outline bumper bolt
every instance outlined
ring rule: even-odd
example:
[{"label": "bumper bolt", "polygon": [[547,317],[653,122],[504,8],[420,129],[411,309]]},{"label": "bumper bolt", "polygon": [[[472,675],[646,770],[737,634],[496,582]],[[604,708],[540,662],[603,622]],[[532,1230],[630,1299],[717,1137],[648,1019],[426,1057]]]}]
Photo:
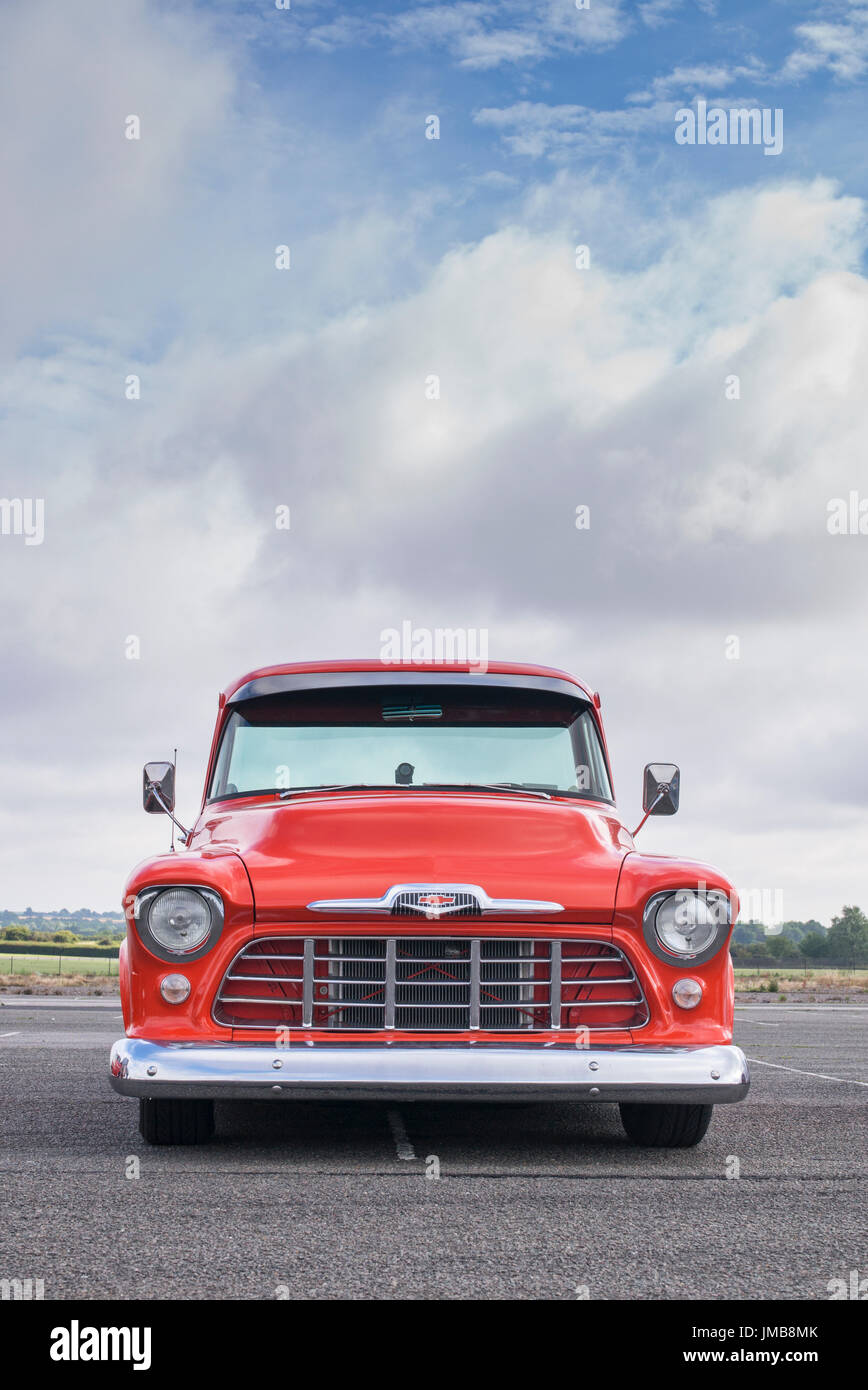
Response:
[{"label": "bumper bolt", "polygon": [[282,1087],[278,1084],[276,1084],[271,1087],[273,1093],[281,1093]]},{"label": "bumper bolt", "polygon": [[711,1077],[715,1080],[720,1079],[720,1071],[716,1069],[711,1071]]},{"label": "bumper bolt", "polygon": [[152,1077],[157,1074],[157,1065],[152,1064],[147,1067],[147,1075]]},{"label": "bumper bolt", "polygon": [[276,1070],[281,1069],[282,1065],[282,1060],[275,1058],[272,1063],[272,1067]]},{"label": "bumper bolt", "polygon": [[590,1096],[599,1096],[600,1092],[598,1087],[591,1087],[589,1093]]},{"label": "bumper bolt", "polygon": [[595,1061],[591,1061],[589,1064],[589,1068],[591,1071],[595,1071],[599,1069],[599,1064]]}]

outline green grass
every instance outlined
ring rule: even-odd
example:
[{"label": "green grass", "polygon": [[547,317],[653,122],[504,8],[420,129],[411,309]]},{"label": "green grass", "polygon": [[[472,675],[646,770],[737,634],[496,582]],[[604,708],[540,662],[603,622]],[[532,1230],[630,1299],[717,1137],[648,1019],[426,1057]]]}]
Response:
[{"label": "green grass", "polygon": [[734,970],[735,976],[761,976],[796,977],[801,978],[804,974],[810,979],[820,976],[827,977],[834,977],[843,981],[868,978],[868,967],[857,967],[853,969],[831,968],[820,966],[804,970],[800,967],[786,966],[764,967],[756,967],[735,965]]},{"label": "green grass", "polygon": [[57,975],[118,976],[118,963],[115,957],[74,956],[66,953],[57,956],[4,953],[0,947],[0,975],[11,976],[34,974],[50,976]]}]

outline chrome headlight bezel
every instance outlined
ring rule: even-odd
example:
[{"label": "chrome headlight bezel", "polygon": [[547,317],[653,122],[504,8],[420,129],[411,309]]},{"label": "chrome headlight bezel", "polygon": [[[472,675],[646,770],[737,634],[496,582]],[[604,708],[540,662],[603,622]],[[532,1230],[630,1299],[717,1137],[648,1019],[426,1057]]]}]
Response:
[{"label": "chrome headlight bezel", "polygon": [[[701,889],[691,886],[679,886],[655,893],[647,900],[643,914],[643,936],[648,947],[658,959],[672,965],[680,966],[687,962],[695,965],[702,964],[716,956],[729,936],[731,928],[731,902],[728,894],[722,889]],[[669,945],[660,935],[657,928],[658,911],[664,903],[683,894],[704,900],[706,908],[712,904],[720,916],[714,936],[702,949],[680,951]]]},{"label": "chrome headlight bezel", "polygon": [[[195,961],[209,952],[220,937],[224,926],[225,912],[222,896],[214,889],[199,884],[171,882],[147,887],[139,891],[135,898],[133,906],[133,917],[137,931],[147,950],[162,961],[170,963]],[[204,900],[210,914],[210,929],[204,941],[192,950],[173,950],[157,940],[150,927],[150,913],[158,898],[169,891],[182,891],[194,893]]]}]

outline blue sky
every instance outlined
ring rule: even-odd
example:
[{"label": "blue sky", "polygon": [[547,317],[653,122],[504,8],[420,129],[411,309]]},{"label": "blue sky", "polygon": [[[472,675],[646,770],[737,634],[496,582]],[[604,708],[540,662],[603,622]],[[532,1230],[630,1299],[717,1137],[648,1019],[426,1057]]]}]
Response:
[{"label": "blue sky", "polygon": [[[754,149],[717,150],[713,166],[698,152],[688,161],[673,149],[671,120],[646,125],[647,108],[660,102],[673,112],[699,95],[717,103],[782,107],[789,136],[773,175],[817,172],[844,177],[860,192],[865,180],[864,93],[861,83],[868,63],[868,7],[843,0],[817,5],[807,0],[774,0],[758,3],[674,0],[670,3],[609,4],[593,0],[588,11],[577,11],[571,0],[517,0],[513,3],[339,5],[328,0],[295,0],[291,11],[273,13],[264,3],[218,6],[220,29],[233,44],[244,34],[256,79],[262,83],[270,108],[293,131],[315,131],[350,143],[384,122],[394,138],[382,145],[383,163],[371,182],[374,190],[421,184],[430,175],[419,168],[413,123],[423,109],[440,113],[443,129],[437,169],[449,179],[499,171],[520,179],[533,176],[535,158],[579,166],[599,159],[635,161],[634,172],[710,181],[717,186],[770,177]],[[553,131],[540,154],[512,157],[499,129],[480,123],[480,112],[512,110],[525,103],[552,110]],[[594,141],[595,113],[633,111],[635,119],[602,144]],[[584,108],[586,115],[570,116],[568,108]]]},{"label": "blue sky", "polygon": [[[653,220],[675,213],[687,215],[699,200],[723,191],[823,175],[859,196],[866,191],[865,76],[868,59],[868,7],[842,0],[816,6],[802,0],[730,5],[707,0],[631,4],[592,0],[589,11],[577,11],[572,0],[469,0],[464,4],[411,3],[344,5],[327,0],[295,0],[288,12],[263,1],[199,6],[202,33],[229,62],[233,73],[232,121],[219,146],[203,153],[197,206],[189,209],[188,228],[201,218],[202,236],[195,267],[178,265],[178,294],[195,300],[194,313],[206,313],[201,284],[224,262],[232,241],[291,238],[300,266],[317,261],[316,238],[344,222],[347,260],[353,259],[353,219],[378,216],[405,220],[404,241],[392,247],[387,274],[367,271],[347,284],[334,274],[319,282],[317,303],[336,311],[352,304],[361,278],[373,299],[417,285],[449,248],[476,239],[505,223],[527,222],[526,192],[560,177],[620,181],[635,211],[596,248],[601,261],[614,268],[631,266],[654,255]],[[675,111],[699,98],[721,105],[781,108],[785,140],[781,155],[766,157],[758,147],[679,148],[673,139]],[[425,117],[434,112],[441,121],[440,141],[421,140]],[[209,295],[216,332],[227,328],[221,294]],[[572,219],[576,239],[583,237],[583,207],[577,198]],[[189,4],[165,10],[190,18]],[[630,232],[644,212],[642,237]],[[262,283],[263,302],[269,298],[270,277]]]},{"label": "blue sky", "polygon": [[[571,668],[602,691],[621,809],[637,822],[644,761],[682,763],[682,809],[675,821],[644,828],[644,847],[717,862],[742,889],[784,893],[785,916],[829,918],[847,900],[867,906],[865,806],[868,534],[831,535],[826,521],[834,498],[868,497],[868,303],[865,139],[868,3],[592,3],[586,12],[563,0],[466,0],[462,4],[196,3],[34,0],[0,10],[3,220],[0,224],[0,497],[44,499],[44,543],[0,533],[0,651],[14,677],[0,689],[0,902],[11,907],[115,906],[129,865],[164,844],[163,827],[139,810],[140,764],[180,748],[179,810],[195,814],[218,690],[243,671],[281,660],[377,655],[386,628],[485,628],[491,656]],[[676,144],[675,111],[699,102],[783,109],[784,150]],[[277,507],[291,506],[291,531],[275,530]],[[275,247],[291,246],[291,270],[275,267]],[[591,528],[575,529],[576,505],[590,506]],[[440,117],[440,140],[425,140],[425,118]],[[124,138],[129,114],[140,117],[141,139]],[[576,245],[590,247],[590,267],[576,268]],[[822,692],[822,718],[805,691]]]}]

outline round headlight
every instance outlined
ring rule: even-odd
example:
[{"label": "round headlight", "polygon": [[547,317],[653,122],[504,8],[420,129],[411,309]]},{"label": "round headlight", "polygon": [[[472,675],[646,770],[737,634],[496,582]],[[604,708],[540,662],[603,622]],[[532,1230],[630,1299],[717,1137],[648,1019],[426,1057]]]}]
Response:
[{"label": "round headlight", "polygon": [[148,915],[148,927],[155,940],[171,952],[186,953],[196,950],[208,937],[212,923],[212,910],[206,898],[194,890],[183,888],[172,888],[159,893],[151,903]]},{"label": "round headlight", "polygon": [[665,948],[679,955],[697,955],[712,945],[722,926],[727,925],[727,896],[718,892],[702,893],[686,890],[679,890],[663,898],[656,910],[655,928],[658,939]]}]

